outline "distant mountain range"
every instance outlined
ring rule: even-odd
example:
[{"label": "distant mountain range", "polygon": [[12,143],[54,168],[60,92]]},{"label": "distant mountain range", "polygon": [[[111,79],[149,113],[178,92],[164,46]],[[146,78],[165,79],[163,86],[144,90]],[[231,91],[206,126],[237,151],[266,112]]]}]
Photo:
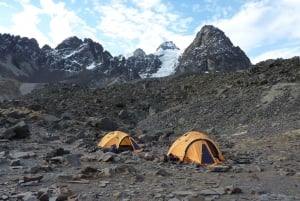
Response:
[{"label": "distant mountain range", "polygon": [[47,45],[40,48],[36,40],[8,34],[0,34],[0,78],[11,79],[29,83],[36,82],[72,82],[95,87],[109,84],[126,82],[132,80],[156,77],[163,77],[171,75],[213,72],[227,72],[245,69],[251,66],[250,60],[242,50],[238,47],[233,46],[230,40],[222,31],[215,27],[210,25],[206,25],[199,31],[194,40],[186,50],[182,53],[179,49],[172,41],[168,41],[161,44],[153,54],[146,54],[142,49],[138,49],[133,52],[132,56],[126,58],[122,55],[118,56],[112,56],[109,51],[104,50],[102,45],[88,38],[82,40],[75,36],[67,38],[53,49]]}]

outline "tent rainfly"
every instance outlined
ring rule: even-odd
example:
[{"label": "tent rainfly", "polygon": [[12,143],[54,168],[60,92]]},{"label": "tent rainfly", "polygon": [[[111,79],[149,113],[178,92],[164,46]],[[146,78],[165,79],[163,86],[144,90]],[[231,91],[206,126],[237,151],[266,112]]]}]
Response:
[{"label": "tent rainfly", "polygon": [[167,154],[169,157],[173,156],[177,158],[183,162],[188,162],[195,163],[199,165],[215,165],[220,163],[224,158],[217,144],[205,134],[200,132],[195,131],[191,131],[186,133],[180,137],[173,143],[169,149]]},{"label": "tent rainfly", "polygon": [[116,146],[118,150],[123,150],[121,151],[128,150],[135,152],[140,152],[144,150],[135,142],[133,138],[128,135],[128,134],[121,131],[113,131],[108,133],[99,141],[98,146],[99,147],[105,148],[109,148],[113,145],[115,145]]}]

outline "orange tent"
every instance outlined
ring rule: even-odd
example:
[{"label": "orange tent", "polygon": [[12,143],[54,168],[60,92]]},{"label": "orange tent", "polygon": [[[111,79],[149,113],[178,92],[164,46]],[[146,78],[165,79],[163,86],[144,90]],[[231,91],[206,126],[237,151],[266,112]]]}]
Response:
[{"label": "orange tent", "polygon": [[134,141],[132,137],[131,137],[127,134],[121,131],[114,131],[108,133],[99,141],[98,146],[104,148],[109,148],[113,145],[117,145],[115,146],[120,150],[128,150],[136,152],[140,152],[144,150]]},{"label": "orange tent", "polygon": [[169,149],[167,154],[168,156],[172,155],[177,158],[181,161],[186,162],[193,162],[199,165],[203,165],[218,164],[222,161],[225,159],[224,158],[217,144],[205,134],[200,132],[195,131],[191,131],[186,133],[175,141],[174,142]]}]

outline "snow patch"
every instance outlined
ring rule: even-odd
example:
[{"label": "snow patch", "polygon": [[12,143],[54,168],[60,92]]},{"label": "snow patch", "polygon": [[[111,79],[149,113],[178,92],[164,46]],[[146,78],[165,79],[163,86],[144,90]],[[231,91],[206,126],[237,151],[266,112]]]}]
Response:
[{"label": "snow patch", "polygon": [[92,63],[88,66],[86,68],[87,70],[91,70],[95,68],[96,66],[94,61],[93,63]]},{"label": "snow patch", "polygon": [[83,44],[78,48],[80,49],[69,52],[67,55],[65,55],[61,58],[66,59],[76,54],[81,52],[82,51],[86,48],[87,44]]},{"label": "snow patch", "polygon": [[152,77],[163,77],[171,75],[175,73],[175,70],[178,64],[178,59],[181,54],[181,51],[177,49],[167,49],[163,50],[162,48],[159,48],[157,52],[153,53],[158,56],[159,56],[160,61],[162,62],[161,66],[156,73],[152,74],[151,78]]}]

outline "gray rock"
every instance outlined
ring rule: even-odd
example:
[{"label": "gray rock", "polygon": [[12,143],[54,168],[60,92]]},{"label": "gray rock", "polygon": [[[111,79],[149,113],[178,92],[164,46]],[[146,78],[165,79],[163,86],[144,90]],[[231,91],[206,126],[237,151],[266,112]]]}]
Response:
[{"label": "gray rock", "polygon": [[21,165],[21,161],[18,159],[14,159],[16,160],[12,160],[10,163],[11,166],[20,166]]},{"label": "gray rock", "polygon": [[62,164],[66,161],[65,160],[63,156],[55,156],[57,157],[48,158],[45,160],[49,163],[54,164]]},{"label": "gray rock", "polygon": [[141,175],[135,175],[131,177],[130,178],[130,184],[135,184],[137,182],[143,182],[144,181],[144,177]]},{"label": "gray rock", "polygon": [[107,152],[102,155],[101,156],[100,160],[102,160],[104,162],[108,162],[113,161],[116,154],[111,152]]},{"label": "gray rock", "polygon": [[208,171],[213,172],[226,172],[230,170],[231,168],[230,166],[224,165],[214,165],[212,166],[208,166]]},{"label": "gray rock", "polygon": [[164,176],[162,177],[169,176],[172,174],[168,172],[164,169],[160,169],[156,171],[152,174],[158,176]]},{"label": "gray rock", "polygon": [[115,165],[117,166],[109,167],[105,168],[102,170],[105,176],[113,176],[119,173],[126,174],[135,173],[136,171],[136,170],[133,166],[125,165]]},{"label": "gray rock", "polygon": [[233,185],[229,185],[231,186],[227,186],[226,185],[225,190],[227,193],[228,194],[237,194],[242,193],[242,190],[240,188]]},{"label": "gray rock", "polygon": [[35,166],[33,166],[28,168],[23,172],[26,173],[35,174],[39,172],[41,169],[41,167],[37,165]]},{"label": "gray rock", "polygon": [[1,197],[0,198],[5,201],[8,200],[9,200],[9,196],[5,195],[1,195]]},{"label": "gray rock", "polygon": [[36,195],[31,194],[31,192],[27,192],[29,193],[26,193],[22,199],[24,201],[39,201],[39,200]]},{"label": "gray rock", "polygon": [[11,129],[4,128],[0,128],[0,139],[10,139],[14,137],[15,136],[15,132]]},{"label": "gray rock", "polygon": [[73,179],[73,175],[66,173],[58,173],[60,174],[56,174],[56,179],[59,180],[72,180]]},{"label": "gray rock", "polygon": [[179,190],[177,191],[173,191],[174,194],[178,196],[191,196],[196,197],[200,194],[198,192],[190,190],[182,191],[184,190]]},{"label": "gray rock", "polygon": [[30,151],[31,152],[12,152],[8,155],[12,158],[15,159],[21,159],[19,158],[27,159],[33,157],[37,156],[36,155],[35,153]]},{"label": "gray rock", "polygon": [[0,158],[6,158],[7,152],[3,151],[1,151],[0,154]]},{"label": "gray rock", "polygon": [[182,201],[176,198],[172,198],[167,201]]},{"label": "gray rock", "polygon": [[9,130],[13,131],[14,133],[13,137],[12,135],[11,138],[13,138],[21,139],[28,138],[30,135],[30,133],[28,125],[23,121],[20,121],[20,122],[9,128]]},{"label": "gray rock", "polygon": [[68,154],[63,156],[64,158],[65,164],[66,162],[68,166],[69,165],[73,167],[77,167],[81,166],[80,157],[83,155],[81,154]]},{"label": "gray rock", "polygon": [[154,154],[152,152],[148,152],[144,154],[144,159],[146,160],[153,161],[155,158]]},{"label": "gray rock", "polygon": [[118,124],[114,121],[111,119],[107,117],[106,117],[99,119],[99,120],[96,124],[96,128],[97,126],[100,130],[101,129],[109,131],[117,130],[118,126]]},{"label": "gray rock", "polygon": [[99,186],[101,187],[105,187],[112,182],[104,180],[103,180],[101,182],[100,180]]},{"label": "gray rock", "polygon": [[116,170],[115,172],[115,168],[111,167],[106,167],[108,168],[104,168],[103,171],[104,175],[109,177],[115,174]]},{"label": "gray rock", "polygon": [[202,190],[198,193],[205,196],[214,195],[224,195],[226,193],[225,188],[221,187],[217,188],[215,188]]},{"label": "gray rock", "polygon": [[61,120],[57,117],[53,115],[47,114],[43,116],[43,119],[48,123],[52,123],[60,121]]}]

